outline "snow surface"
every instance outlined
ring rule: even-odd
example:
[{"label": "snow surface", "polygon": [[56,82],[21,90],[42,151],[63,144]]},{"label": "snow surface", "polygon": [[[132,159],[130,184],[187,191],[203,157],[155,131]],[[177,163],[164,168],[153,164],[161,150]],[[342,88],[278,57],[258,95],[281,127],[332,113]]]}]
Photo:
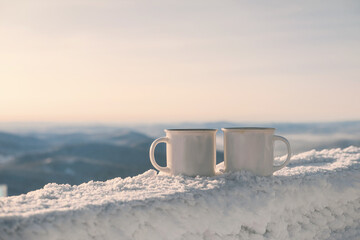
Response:
[{"label": "snow surface", "polygon": [[49,184],[42,189],[19,196],[0,198],[0,239],[156,239],[360,239],[360,147],[350,147],[345,149],[314,150],[296,155],[287,167],[277,172],[271,177],[256,177],[247,172],[230,173],[211,177],[199,177],[193,178],[181,176],[175,177],[159,174],[153,169],[135,177],[122,179],[117,178],[104,182],[89,182],[77,186]]}]

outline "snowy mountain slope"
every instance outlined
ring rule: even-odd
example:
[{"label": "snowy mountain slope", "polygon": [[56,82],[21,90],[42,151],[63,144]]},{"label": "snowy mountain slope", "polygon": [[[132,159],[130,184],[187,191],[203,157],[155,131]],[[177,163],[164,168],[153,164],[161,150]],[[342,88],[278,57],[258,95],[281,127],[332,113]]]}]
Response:
[{"label": "snowy mountain slope", "polygon": [[[32,190],[38,189],[50,182],[74,184],[80,184],[92,180],[97,180],[102,181],[118,177],[124,177],[137,175],[153,167],[148,158],[148,150],[152,141],[147,143],[147,146],[141,147],[136,147],[120,146],[108,143],[94,142],[66,145],[59,148],[46,152],[24,154],[5,164],[0,167],[0,183],[7,183],[9,187],[9,195],[15,195],[25,193]],[[165,160],[165,149],[161,152],[157,152],[158,160]]]},{"label": "snowy mountain slope", "polygon": [[131,178],[117,178],[103,182],[89,182],[77,186],[49,184],[42,189],[23,195],[5,198],[0,198],[0,240],[15,239],[360,239],[360,147],[350,147],[345,149],[333,149],[318,151],[311,151],[296,155],[289,166],[281,170],[271,177],[257,177],[245,172],[225,174],[207,178],[203,177],[192,178],[180,176],[175,177],[159,174],[152,170]]}]

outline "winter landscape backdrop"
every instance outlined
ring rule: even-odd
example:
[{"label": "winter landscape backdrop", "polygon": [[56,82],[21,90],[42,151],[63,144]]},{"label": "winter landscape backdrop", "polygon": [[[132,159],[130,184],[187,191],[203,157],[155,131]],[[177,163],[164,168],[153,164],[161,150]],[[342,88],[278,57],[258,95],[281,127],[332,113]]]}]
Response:
[{"label": "winter landscape backdrop", "polygon": [[[0,123],[0,184],[8,185],[8,195],[17,195],[41,188],[48,183],[66,183],[76,185],[90,181],[102,181],[119,177],[135,176],[152,168],[148,155],[149,146],[154,139],[164,135],[163,128],[219,128],[217,135],[217,163],[223,161],[222,145],[223,141],[221,127],[240,126],[260,126],[273,127],[277,129],[276,134],[286,137],[290,141],[294,155],[295,154],[313,149],[317,150],[335,148],[344,148],[350,146],[360,146],[360,121],[350,122],[316,123],[245,123],[223,122],[144,125],[124,126],[126,125],[65,124],[61,125],[57,124],[42,123],[36,124]],[[160,144],[156,152],[159,163],[165,165],[165,145]],[[280,156],[286,153],[283,145],[279,144],[276,147],[276,155]]]},{"label": "winter landscape backdrop", "polygon": [[[0,240],[137,239],[197,239],[249,239],[260,240],[317,239],[360,240],[360,223],[360,4],[359,0],[267,1],[229,1],[207,0],[183,1],[153,0],[149,1],[127,0],[16,1],[0,0],[0,196],[7,185],[9,197],[0,198]],[[277,128],[276,134],[286,137],[291,143],[294,155],[289,164],[271,177],[258,177],[242,171],[207,177],[167,176],[152,169],[147,152],[153,139],[164,135],[164,128],[219,128],[232,126],[257,126]],[[217,134],[218,168],[223,158],[222,131]],[[165,164],[165,147],[162,143],[156,150],[158,162]],[[285,154],[283,145],[276,143],[276,162]]]}]

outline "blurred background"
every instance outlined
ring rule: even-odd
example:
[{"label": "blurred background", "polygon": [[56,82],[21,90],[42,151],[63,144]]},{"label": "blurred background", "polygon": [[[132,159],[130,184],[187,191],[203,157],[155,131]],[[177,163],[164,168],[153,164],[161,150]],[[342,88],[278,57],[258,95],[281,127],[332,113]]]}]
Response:
[{"label": "blurred background", "polygon": [[[294,154],[313,149],[342,148],[350,146],[360,146],[360,120],[352,122],[314,123],[241,123],[221,122],[144,125],[130,126],[102,125],[57,125],[45,123],[29,124],[0,124],[0,183],[8,185],[8,195],[17,195],[41,188],[46,184],[52,182],[74,184],[78,184],[92,180],[97,181],[102,181],[118,177],[125,177],[138,175],[149,169],[153,169],[149,159],[149,148],[155,137],[166,136],[162,129],[169,128],[219,128],[217,135],[217,162],[223,162],[223,143],[221,127],[248,126],[254,126],[277,127],[276,134],[286,137],[290,142]],[[156,160],[165,167],[166,152],[165,144],[160,144],[156,149]],[[280,143],[275,146],[276,156],[280,157],[286,153],[285,146]]]},{"label": "blurred background", "polygon": [[[183,1],[155,0],[148,1],[132,0],[70,0],[59,1],[51,0],[0,0],[0,184],[6,184],[10,196],[37,189],[50,182],[76,184],[92,180],[100,180],[138,175],[151,167],[148,157],[148,149],[153,139],[163,135],[163,128],[217,128],[235,126],[257,126],[278,128],[276,133],[289,139],[295,153],[309,150],[360,145],[360,2],[355,0],[337,1],[243,1],[187,0]],[[222,161],[222,139],[220,130],[218,136],[218,161]],[[158,160],[164,164],[165,145],[157,149]],[[280,143],[276,148],[277,157],[284,154],[283,147]]]}]

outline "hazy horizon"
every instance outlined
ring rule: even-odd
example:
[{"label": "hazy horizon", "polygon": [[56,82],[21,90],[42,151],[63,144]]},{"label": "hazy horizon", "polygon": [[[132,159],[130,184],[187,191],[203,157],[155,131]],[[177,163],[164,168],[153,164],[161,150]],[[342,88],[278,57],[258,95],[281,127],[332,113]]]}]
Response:
[{"label": "hazy horizon", "polygon": [[[50,182],[78,184],[92,180],[102,181],[116,177],[123,177],[134,176],[152,168],[149,159],[149,148],[154,139],[165,135],[164,128],[213,128],[218,129],[216,135],[217,163],[223,161],[224,141],[222,127],[233,127],[238,126],[247,127],[251,126],[276,128],[275,134],[282,136],[289,140],[293,155],[309,151],[329,149],[342,149],[352,146],[360,146],[360,120],[352,122],[310,123],[240,123],[233,122],[175,123],[134,125],[130,126],[105,124],[47,124],[43,123],[33,124],[0,124],[0,183],[7,184],[9,188],[9,195],[15,195],[37,189]],[[277,142],[274,148],[275,161],[279,161],[286,152],[285,145]],[[158,146],[158,159],[164,167],[166,156],[166,148],[164,143]]]},{"label": "hazy horizon", "polygon": [[224,123],[241,124],[252,124],[256,125],[261,124],[309,124],[326,124],[349,123],[355,123],[360,122],[360,119],[346,119],[348,120],[334,121],[239,121],[225,120],[203,121],[167,121],[169,122],[161,121],[157,121],[151,122],[147,121],[131,122],[107,121],[0,121],[0,130],[4,129],[8,126],[16,127],[17,126],[27,128],[41,127],[48,126],[70,126],[78,127],[85,126],[104,126],[125,127],[129,126],[131,127],[142,126],[149,125],[147,126],[166,125],[173,125],[192,124],[196,125],[201,124]]}]

